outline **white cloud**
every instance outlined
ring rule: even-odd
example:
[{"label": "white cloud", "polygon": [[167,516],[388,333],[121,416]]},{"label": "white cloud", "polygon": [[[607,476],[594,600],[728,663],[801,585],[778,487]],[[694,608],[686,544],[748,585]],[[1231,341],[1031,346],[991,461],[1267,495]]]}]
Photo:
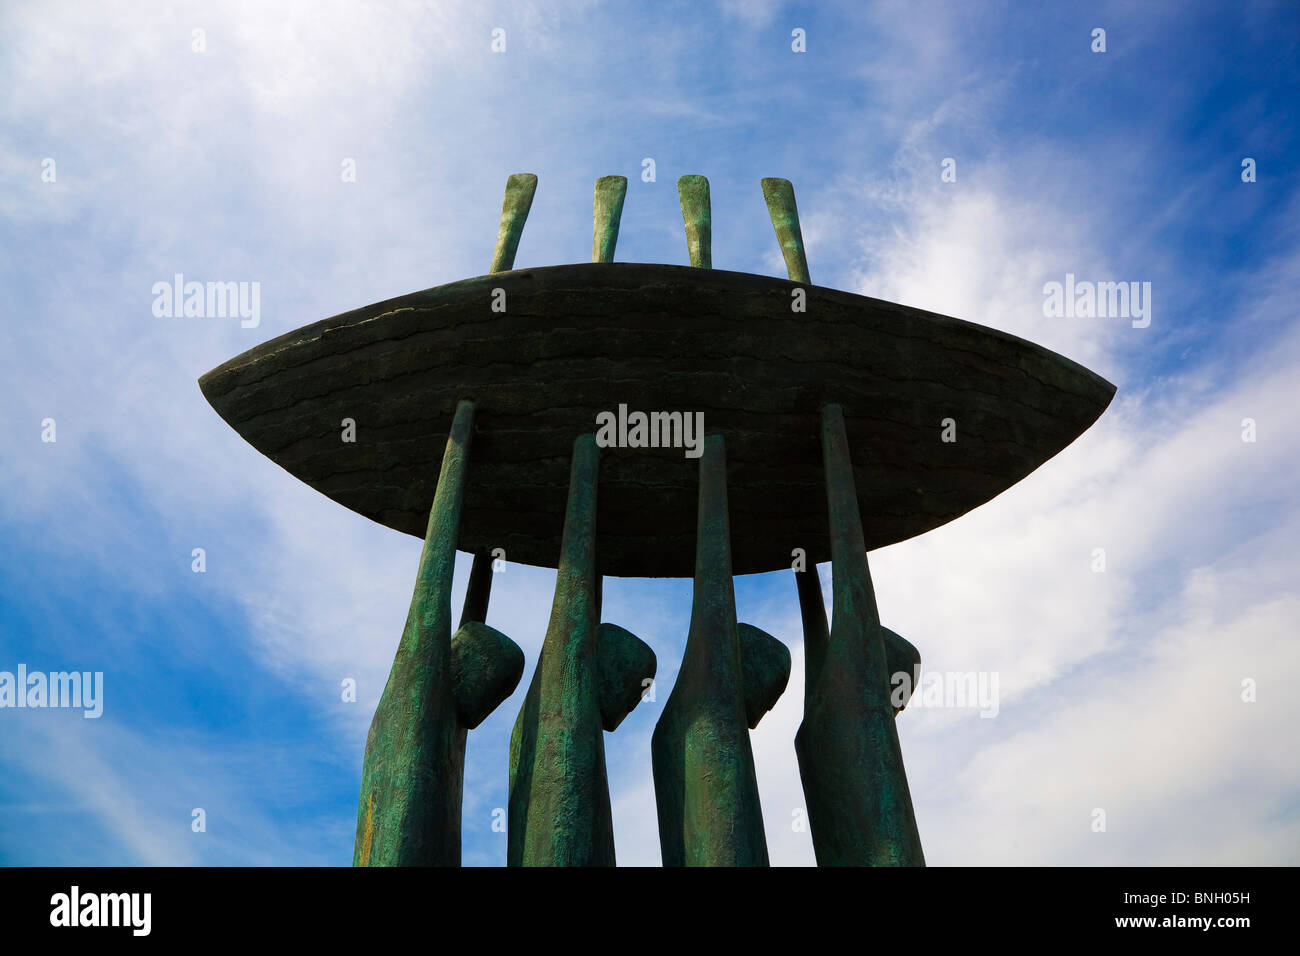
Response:
[{"label": "white cloud", "polygon": [[[363,303],[481,271],[490,252],[504,175],[522,155],[546,182],[525,235],[528,261],[563,261],[586,243],[592,156],[645,156],[638,125],[579,115],[599,97],[577,89],[599,46],[564,32],[582,23],[583,4],[556,18],[530,6],[508,25],[512,52],[554,56],[580,79],[528,84],[486,53],[490,21],[474,5],[302,6],[288,15],[256,4],[165,8],[106,3],[50,23],[44,8],[6,8],[8,122],[34,134],[0,152],[0,168],[18,184],[0,203],[23,226],[77,223],[83,237],[52,230],[30,317],[10,324],[11,346],[3,351],[5,519],[33,542],[116,574],[123,590],[151,599],[172,591],[194,545],[209,548],[206,587],[247,614],[257,659],[336,722],[339,745],[358,754],[406,614],[420,544],[339,509],[245,446],[199,398],[196,376],[269,335]],[[1120,211],[1091,212],[1086,159],[1046,146],[1006,153],[984,128],[1009,79],[974,75],[959,55],[960,15],[918,24],[900,5],[873,15],[889,55],[863,67],[881,98],[868,129],[900,144],[892,163],[865,181],[854,151],[816,144],[839,164],[825,189],[798,187],[812,272],[819,281],[973,320],[1029,338],[1098,370],[1122,387],[1115,404],[1087,435],[1012,490],[948,527],[872,555],[882,616],[938,670],[998,670],[1003,698],[1000,716],[911,708],[899,721],[924,843],[931,862],[1295,863],[1296,759],[1285,749],[1298,714],[1282,689],[1295,682],[1295,470],[1300,461],[1293,397],[1300,361],[1294,300],[1297,260],[1282,256],[1257,268],[1251,298],[1221,320],[1243,330],[1233,362],[1216,356],[1160,380],[1134,370],[1179,319],[1158,313],[1151,330],[1133,330],[1122,320],[1046,320],[1040,285],[1064,274],[1132,279],[1099,220]],[[772,862],[810,864],[811,840],[789,826],[802,798],[792,747],[802,708],[802,662],[794,588],[788,574],[771,577],[772,601],[741,616],[792,644],[791,687],[753,736]],[[529,662],[519,691],[471,739],[465,791],[478,827],[504,787],[504,747],[546,626],[553,574],[514,567],[497,582],[490,621],[524,647]],[[92,766],[104,781],[88,808],[139,862],[189,862],[193,857],[153,835],[166,821],[129,768],[150,741],[107,743],[72,733],[47,740],[73,766]],[[655,711],[645,709],[607,740],[620,862],[658,863],[648,745]],[[173,273],[264,279],[263,329],[152,320],[149,285]],[[686,630],[689,588],[660,581],[608,584],[605,618],[637,630],[660,653],[659,701],[667,700]],[[667,80],[627,94],[714,124],[723,96],[692,105]],[[948,140],[978,144],[982,155],[959,155],[959,189],[937,181]],[[840,276],[817,265],[843,235],[858,243]],[[728,7],[757,26],[773,23],[779,3]],[[362,700],[349,710],[334,705],[342,677],[357,677]],[[358,191],[339,186],[339,160],[358,156]],[[59,418],[59,444],[41,446],[37,424],[47,413]],[[205,767],[189,747],[162,743],[179,767]],[[58,186],[39,183],[39,158],[59,159]],[[207,60],[189,51],[190,28],[209,29]],[[1259,703],[1240,703],[1239,681],[1257,675]],[[1087,829],[1094,806],[1108,809],[1107,834]],[[1258,420],[1259,442],[1240,442],[1241,418]],[[81,779],[56,768],[48,779],[75,792]],[[1106,548],[1108,572],[1089,570],[1092,548]],[[670,78],[676,61],[663,57],[646,76]],[[138,540],[142,520],[167,529],[160,538]],[[784,275],[767,230],[766,264]]]}]

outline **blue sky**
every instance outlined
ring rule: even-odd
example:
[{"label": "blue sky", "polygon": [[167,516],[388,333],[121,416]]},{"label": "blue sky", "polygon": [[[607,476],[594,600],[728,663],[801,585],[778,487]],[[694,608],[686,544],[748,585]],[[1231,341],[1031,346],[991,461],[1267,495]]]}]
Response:
[{"label": "blue sky", "polygon": [[[330,314],[487,271],[507,174],[534,171],[541,181],[516,262],[528,267],[588,260],[592,181],[605,174],[630,178],[617,259],[687,264],[675,178],[697,172],[711,179],[715,267],[784,276],[758,179],[778,175],[794,182],[814,282],[937,311],[1015,333],[1084,363],[1119,385],[1116,400],[1092,431],[1019,485],[947,527],[872,554],[882,618],[918,646],[928,669],[999,674],[999,716],[958,708],[911,708],[898,720],[925,851],[930,864],[1271,864],[1300,862],[1299,702],[1299,539],[1300,241],[1297,188],[1300,10],[1290,3],[734,3],[6,4],[0,15],[0,212],[8,339],[0,364],[0,669],[103,671],[104,717],[57,710],[0,710],[0,862],[8,864],[348,864],[364,738],[406,615],[420,543],[339,508],[249,448],[201,399],[197,376],[251,346]],[[789,643],[795,664],[788,691],[752,736],[773,863],[811,864],[792,742],[802,708],[802,644],[790,572],[737,579],[739,615]],[[658,864],[648,740],[658,712],[646,702],[606,742],[620,863]],[[528,678],[469,740],[464,825],[465,863],[503,863],[506,838],[491,829],[492,809],[506,805],[506,745]],[[659,654],[659,703],[671,687],[689,621],[690,582],[607,580],[604,617],[638,632]],[[261,322],[153,316],[151,287],[179,272],[191,279],[260,282]],[[1065,278],[1152,283],[1152,323],[1044,316],[1042,285]],[[489,622],[524,647],[530,674],[547,621],[554,572],[511,565],[496,582]],[[506,52],[490,52],[492,28],[506,29]],[[190,571],[195,547],[207,551],[206,573]],[[343,679],[357,680],[359,700],[341,700]],[[1257,182],[1241,181],[1243,158],[1256,160]],[[205,809],[207,832],[191,831],[192,809]],[[956,160],[956,182],[940,181],[943,159]],[[793,29],[806,30],[807,52],[791,51]],[[1106,30],[1106,52],[1091,51],[1093,28]],[[55,419],[57,442],[40,440],[45,418]]]}]

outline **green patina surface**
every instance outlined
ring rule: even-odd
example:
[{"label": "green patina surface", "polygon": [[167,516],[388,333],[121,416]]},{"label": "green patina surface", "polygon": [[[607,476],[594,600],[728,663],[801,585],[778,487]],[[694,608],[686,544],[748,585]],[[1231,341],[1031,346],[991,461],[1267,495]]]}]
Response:
[{"label": "green patina surface", "polygon": [[[614,865],[614,844],[603,740],[638,704],[657,667],[652,648],[623,628],[600,621],[601,566],[611,573],[686,575],[695,467],[679,459],[610,455],[604,467],[602,539],[596,529],[599,452],[591,434],[574,442],[557,560],[554,517],[563,501],[567,445],[616,386],[636,407],[707,407],[713,426],[699,463],[693,613],[681,670],[651,739],[664,865],[767,865],[768,858],[749,734],[789,683],[791,653],[772,635],[736,620],[725,432],[735,471],[736,563],[744,572],[783,566],[793,536],[811,557],[833,562],[833,618],[829,628],[816,569],[796,573],[805,637],[804,717],[795,742],[818,865],[925,865],[894,720],[908,700],[892,698],[893,675],[919,676],[917,648],[880,623],[865,549],[905,539],[951,519],[1013,484],[1077,436],[1107,406],[1115,387],[1061,357],[1011,336],[929,313],[812,286],[791,182],[765,177],[761,188],[792,282],[711,270],[711,202],[707,178],[682,175],[677,183],[692,269],[613,263],[628,180],[618,175],[595,180],[591,265],[512,271],[538,177],[509,176],[490,271],[511,274],[469,279],[354,310],[274,339],[210,371],[199,383],[221,416],[285,469],[362,514],[425,538],[410,612],[365,747],[354,856],[356,866],[458,864],[466,738],[517,687],[525,662],[517,645],[485,623],[492,582],[491,548],[506,546],[513,560],[558,567],[546,638],[510,744],[508,862],[512,865]],[[473,395],[484,420],[472,488],[465,483],[476,404],[458,401],[435,489],[428,484],[450,401]],[[456,547],[476,552],[459,627],[451,634],[450,594]],[[938,443],[916,440],[957,409],[966,430],[958,468]],[[343,414],[366,418],[366,440],[339,452],[335,425]],[[871,455],[857,495],[848,432]],[[792,283],[802,284],[815,319],[787,313]],[[509,292],[509,313],[483,310],[484,290]],[[816,506],[824,474],[829,522]],[[821,411],[821,451],[808,422]]]},{"label": "green patina surface", "polygon": [[[804,637],[805,659],[805,701],[811,697],[816,676],[820,673],[830,639],[821,586],[816,567],[805,571],[795,571]],[[890,629],[882,627],[887,667],[892,682],[895,675],[908,674],[909,680],[901,685],[904,695],[901,699],[902,706],[896,707],[896,712],[901,712],[917,685],[917,673],[921,660],[919,652],[910,642]]]},{"label": "green patina surface", "polygon": [[536,174],[513,174],[508,177],[497,240],[489,272],[498,272],[512,269],[518,246],[533,200],[538,180]]},{"label": "green patina surface", "polygon": [[485,622],[490,598],[493,570],[493,559],[488,555],[480,554],[474,556],[466,593],[462,607],[461,627],[470,622]]},{"label": "green patina surface", "polygon": [[462,625],[452,637],[452,669],[458,721],[464,729],[474,729],[514,691],[523,673],[525,662],[522,650],[505,635],[481,622],[469,621]]},{"label": "green patina surface", "polygon": [[[866,543],[873,549],[928,531],[991,499],[1064,447],[1097,417],[1114,389],[1057,356],[991,330],[816,286],[805,286],[807,314],[791,312],[793,284],[788,280],[696,268],[614,262],[525,269],[468,280],[363,309],[271,341],[204,377],[205,393],[228,422],[285,469],[345,506],[403,532],[424,536],[450,410],[458,398],[474,397],[479,424],[459,546],[472,554],[503,547],[511,562],[556,567],[574,436],[590,430],[599,409],[703,410],[708,429],[727,437],[733,570],[740,574],[789,568],[792,548],[803,547],[810,562],[830,561],[818,417],[830,399],[842,404],[853,447],[873,454],[857,468],[860,510],[869,520]],[[689,577],[693,572],[698,463],[673,449],[616,450],[601,460],[600,571],[609,575]],[[339,442],[338,422],[348,416],[359,422],[356,444]],[[958,443],[934,440],[947,415],[958,421]],[[486,306],[500,286],[510,306],[499,314]]]},{"label": "green patina surface", "polygon": [[597,658],[600,687],[600,704],[603,730],[613,732],[640,702],[643,694],[656,674],[657,662],[654,652],[647,644],[628,631],[614,624],[601,623],[597,632]]},{"label": "green patina surface", "polygon": [[[664,866],[768,865],[768,857],[749,732],[740,635],[736,617],[729,542],[725,446],[721,435],[708,435],[705,440],[700,466],[694,594],[689,634],[679,674],[652,736],[652,755],[662,857]],[[770,672],[771,668],[759,662],[755,673]]]},{"label": "green patina surface", "polygon": [[[459,401],[449,433],[429,517],[414,593],[397,654],[370,728],[364,758],[353,865],[460,865],[460,826],[466,738],[516,688],[524,667],[523,653],[509,638],[485,624],[491,588],[492,561],[488,555],[475,555],[458,630],[452,635],[450,597],[475,415],[473,402]],[[535,174],[509,176],[491,272],[511,269],[537,184]]]},{"label": "green patina surface", "polygon": [[842,411],[838,405],[827,405],[823,412],[822,432],[832,550],[833,584],[832,627],[824,650],[810,648],[803,722],[796,736],[796,747],[818,865],[925,865],[890,700],[889,664],[868,564]]},{"label": "green patina surface", "polygon": [[789,277],[793,281],[807,284],[811,283],[792,184],[788,180],[780,178],[764,178],[761,182],[763,195],[783,253]]},{"label": "green patina surface", "polygon": [[815,565],[804,571],[795,571],[796,586],[801,610],[802,627],[804,636],[805,677],[804,704],[812,698],[816,678],[822,668],[829,643],[829,629],[818,571]]},{"label": "green patina surface", "polygon": [[511,738],[509,772],[508,859],[509,865],[615,865],[614,841],[604,755],[599,667],[596,647],[598,626],[597,585],[595,566],[595,526],[599,453],[593,434],[580,436],[574,443],[568,500],[551,616],[536,669]]},{"label": "green patina surface", "polygon": [[461,402],[457,408],[431,510],[411,607],[392,668],[370,728],[364,758],[354,865],[452,865],[459,864],[464,732],[457,719],[451,662],[451,619],[450,596],[457,534],[465,482],[474,413],[472,402]]},{"label": "green patina surface", "polygon": [[785,644],[773,636],[750,624],[740,622],[737,626],[741,660],[745,713],[749,729],[756,728],[761,719],[775,704],[787,686],[791,669],[791,655]]},{"label": "green patina surface", "polygon": [[596,179],[593,208],[593,239],[592,262],[613,262],[623,207],[627,189],[627,178],[622,176],[607,176]]},{"label": "green patina surface", "polygon": [[683,175],[677,181],[680,202],[685,228],[691,267],[712,269],[711,248],[711,208],[708,178],[700,175]]},{"label": "green patina surface", "polygon": [[[921,658],[918,649],[903,637],[890,629],[882,627],[888,672],[891,679],[891,700],[895,705],[894,709],[896,714],[903,710],[919,682]],[[909,679],[901,684],[895,682],[897,677],[905,673]],[[901,686],[903,695],[900,701],[894,701],[894,696]]]},{"label": "green patina surface", "polygon": [[445,450],[408,617],[390,675],[371,724],[364,757],[354,856],[356,866],[460,865],[460,825],[466,734],[514,690],[523,671],[523,653],[511,640],[483,623],[469,621],[452,636],[450,594],[474,416],[474,405],[466,400],[458,405]]}]

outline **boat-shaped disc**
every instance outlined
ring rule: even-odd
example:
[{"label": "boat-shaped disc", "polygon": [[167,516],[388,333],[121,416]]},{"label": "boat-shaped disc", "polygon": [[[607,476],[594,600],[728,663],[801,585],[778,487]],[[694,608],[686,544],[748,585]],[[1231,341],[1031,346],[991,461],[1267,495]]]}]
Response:
[{"label": "boat-shaped disc", "polygon": [[[998,495],[1061,450],[1096,420],[1113,397],[1114,385],[1052,351],[985,326],[849,293],[759,275],[656,264],[590,263],[511,271],[467,279],[360,308],[298,329],[247,351],[203,376],[199,385],[214,409],[250,444],[304,482],[360,515],[422,538],[456,401],[473,399],[478,416],[459,547],[480,554],[503,548],[506,560],[554,568],[558,556],[574,437],[595,430],[600,412],[702,412],[705,431],[726,436],[734,573],[786,569],[798,547],[812,563],[830,560],[820,436],[820,407],[831,401],[844,407],[867,548],[878,548],[936,528]],[[681,448],[607,448],[601,459],[598,501],[598,555],[602,573],[623,576],[691,576],[693,572],[699,462]],[[805,312],[792,311],[794,289],[806,289]],[[355,442],[342,441],[343,419],[355,420]],[[943,442],[945,418],[954,420],[956,441]]]}]

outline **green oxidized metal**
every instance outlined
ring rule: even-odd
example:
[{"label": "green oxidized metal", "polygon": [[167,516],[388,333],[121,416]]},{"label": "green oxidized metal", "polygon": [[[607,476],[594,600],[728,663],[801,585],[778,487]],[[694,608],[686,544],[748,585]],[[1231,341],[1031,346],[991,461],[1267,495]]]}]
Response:
[{"label": "green oxidized metal", "polygon": [[742,655],[731,572],[724,441],[720,435],[706,438],[701,460],[695,586],[689,635],[676,682],[651,739],[663,865],[767,865],[768,859],[754,763],[750,744]]},{"label": "green oxidized metal", "polygon": [[[616,861],[604,737],[652,696],[655,651],[628,630],[600,619],[602,575],[695,576],[691,624],[676,683],[664,701],[651,746],[661,848],[665,865],[767,865],[768,854],[749,732],[778,700],[790,678],[791,655],[782,640],[736,618],[732,574],[795,569],[805,649],[804,717],[795,741],[814,849],[819,865],[922,865],[924,860],[895,723],[907,699],[891,698],[895,675],[917,676],[921,658],[912,644],[880,623],[866,552],[940,526],[1006,490],[1071,442],[1101,414],[1115,393],[1112,384],[1058,354],[992,328],[811,284],[793,188],[787,179],[763,179],[761,189],[790,278],[712,270],[710,185],[702,175],[677,180],[690,267],[614,262],[628,180],[614,175],[595,181],[591,263],[516,270],[513,264],[537,186],[536,175],[509,176],[490,273],[364,307],[288,333],[232,359],[199,379],[208,402],[252,445],[316,489],[358,513],[425,540],[410,612],[370,729],[362,767],[354,857],[355,865],[458,865],[466,736],[517,687],[526,662],[518,646],[486,624],[495,559],[557,568],[550,623],[501,768],[509,783],[507,859],[511,865],[611,865]],[[450,595],[456,550],[475,555],[459,627],[452,633]],[[596,421],[619,410],[619,447],[598,448]],[[827,621],[816,564],[832,562],[832,619]],[[960,442],[938,440],[946,419],[959,423]],[[355,442],[338,440],[343,418],[355,421]]]},{"label": "green oxidized metal", "polygon": [[508,862],[512,865],[614,865],[614,837],[606,776],[600,702],[600,678],[596,649],[599,619],[596,601],[595,548],[596,491],[599,451],[591,434],[575,440],[570,491],[551,617],[533,679],[514,728],[510,748],[510,785]]}]

